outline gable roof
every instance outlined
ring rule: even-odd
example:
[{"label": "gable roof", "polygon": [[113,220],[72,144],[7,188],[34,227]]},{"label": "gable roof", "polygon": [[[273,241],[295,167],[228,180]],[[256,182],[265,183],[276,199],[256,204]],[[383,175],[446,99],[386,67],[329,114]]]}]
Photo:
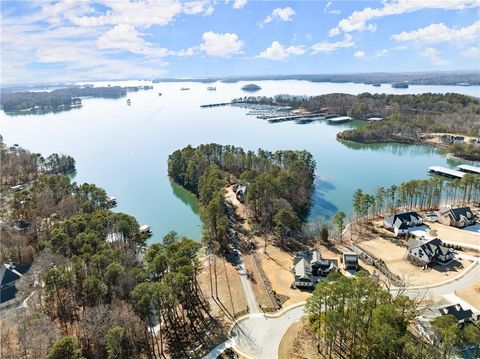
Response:
[{"label": "gable roof", "polygon": [[419,248],[419,257],[426,257],[430,262],[436,255],[447,255],[450,251],[450,249],[444,246],[442,241],[437,238],[425,241],[413,237],[408,240],[407,244],[409,250],[416,248]]},{"label": "gable roof", "polygon": [[[401,212],[403,213],[398,213],[392,216],[391,216],[384,218],[384,222],[392,227],[397,227],[403,229],[407,229],[406,222],[410,222],[415,219],[416,220],[422,219],[420,218],[422,217],[415,212]],[[401,227],[402,223],[403,224],[405,225]]]},{"label": "gable roof", "polygon": [[305,278],[309,279],[309,275],[311,275],[311,269],[310,265],[306,259],[302,258],[295,266],[295,276],[301,278]]},{"label": "gable roof", "polygon": [[15,270],[13,266],[5,263],[1,265],[0,270],[0,286],[4,286],[14,282],[22,276],[22,274]]}]

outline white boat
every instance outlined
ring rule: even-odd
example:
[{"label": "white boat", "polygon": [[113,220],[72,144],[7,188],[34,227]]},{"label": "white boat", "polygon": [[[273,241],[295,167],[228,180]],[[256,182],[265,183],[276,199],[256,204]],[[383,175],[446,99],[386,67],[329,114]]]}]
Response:
[{"label": "white boat", "polygon": [[191,90],[187,87],[183,87],[179,90],[184,91]]},{"label": "white boat", "polygon": [[127,104],[128,105],[130,106],[131,104],[131,100],[129,99],[128,98],[126,102]]},{"label": "white boat", "polygon": [[143,225],[139,227],[139,229],[140,233],[148,236],[152,236],[152,231],[150,226],[148,225]]},{"label": "white boat", "polygon": [[216,91],[216,87],[210,86],[212,87],[207,87],[207,90],[210,91]]}]

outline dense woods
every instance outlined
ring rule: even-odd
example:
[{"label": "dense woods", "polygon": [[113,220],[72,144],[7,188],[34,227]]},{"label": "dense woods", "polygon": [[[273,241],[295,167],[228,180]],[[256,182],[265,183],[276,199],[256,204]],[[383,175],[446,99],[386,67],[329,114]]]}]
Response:
[{"label": "dense woods", "polygon": [[55,174],[66,173],[75,170],[75,161],[71,156],[61,155],[55,153],[45,158],[38,154],[33,153],[18,146],[7,147],[3,142],[0,145],[0,160],[1,186],[14,186],[33,179],[42,174]]},{"label": "dense woods", "polygon": [[294,235],[301,226],[301,220],[306,217],[311,206],[311,196],[314,189],[313,181],[314,177],[315,163],[311,154],[305,151],[284,151],[270,152],[259,149],[257,153],[232,146],[223,146],[215,144],[209,144],[194,148],[190,146],[176,151],[169,157],[168,166],[168,173],[174,181],[196,194],[199,198],[203,208],[202,214],[205,226],[205,237],[212,240],[221,241],[225,234],[228,221],[226,217],[226,211],[224,193],[227,181],[233,176],[237,182],[245,184],[247,188],[245,201],[251,213],[252,222],[262,231],[269,231],[276,230],[284,237]]},{"label": "dense woods", "polygon": [[[165,237],[162,244],[153,244],[145,251],[147,235],[141,232],[135,217],[110,211],[112,204],[104,190],[92,184],[73,184],[67,177],[56,175],[43,175],[34,180],[28,188],[15,192],[5,215],[8,221],[1,226],[1,262],[6,263],[33,262],[30,269],[17,283],[17,298],[28,298],[26,307],[15,311],[1,321],[1,356],[7,358],[128,358],[161,357],[163,352],[170,357],[185,358],[202,354],[220,330],[219,324],[209,315],[209,309],[196,280],[200,267],[196,257],[201,244],[172,232]],[[21,222],[21,229],[15,226]]]},{"label": "dense woods", "polygon": [[416,315],[417,304],[404,295],[393,296],[381,286],[377,280],[360,273],[351,278],[342,277],[334,281],[320,281],[312,295],[307,301],[306,310],[310,331],[317,339],[317,349],[321,357],[328,358],[336,357],[384,359],[417,358],[428,359],[438,357],[436,350],[418,340],[409,332],[408,327]]},{"label": "dense woods", "polygon": [[457,206],[480,203],[480,176],[473,174],[467,174],[461,179],[446,180],[440,177],[435,177],[423,180],[412,180],[404,182],[399,185],[393,185],[388,188],[380,187],[376,189],[374,193],[370,194],[358,189],[354,192],[353,199],[353,208],[357,217],[364,217],[375,216],[387,212],[393,212],[396,210],[434,210],[439,209],[441,205],[448,205]]},{"label": "dense woods", "polygon": [[127,92],[134,92],[143,89],[150,89],[154,87],[150,86],[138,86],[124,87],[116,86],[100,87],[86,86],[84,87],[72,87],[56,89],[51,91],[20,92],[6,93],[2,94],[0,98],[0,104],[2,109],[8,114],[22,114],[29,113],[38,114],[68,110],[72,108],[81,106],[81,98],[85,97],[106,98],[110,98],[114,99],[126,96]]}]

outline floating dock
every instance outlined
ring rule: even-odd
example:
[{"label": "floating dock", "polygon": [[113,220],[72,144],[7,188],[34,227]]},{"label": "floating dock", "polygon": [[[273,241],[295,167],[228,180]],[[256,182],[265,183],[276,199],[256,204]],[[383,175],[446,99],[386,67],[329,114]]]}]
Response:
[{"label": "floating dock", "polygon": [[466,173],[456,170],[444,167],[438,166],[430,166],[428,170],[429,172],[451,178],[463,178]]},{"label": "floating dock", "polygon": [[215,107],[231,105],[233,103],[231,102],[227,102],[225,103],[220,103],[208,104],[200,105],[201,108]]},{"label": "floating dock", "polygon": [[476,174],[480,174],[480,167],[469,165],[459,165],[458,167],[457,165],[457,170],[458,170],[465,173]]},{"label": "floating dock", "polygon": [[333,118],[327,120],[327,123],[332,124],[339,124],[348,122],[352,121],[352,118],[348,116],[343,116],[339,117]]}]

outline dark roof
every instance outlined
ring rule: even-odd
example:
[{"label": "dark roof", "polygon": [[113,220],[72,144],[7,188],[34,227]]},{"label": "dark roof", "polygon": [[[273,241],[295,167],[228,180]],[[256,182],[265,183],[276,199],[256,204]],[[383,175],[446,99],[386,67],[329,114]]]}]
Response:
[{"label": "dark roof", "polygon": [[453,315],[457,321],[459,321],[472,318],[473,314],[472,310],[468,309],[469,310],[464,310],[460,304],[455,304],[457,305],[451,305],[440,309],[441,314],[444,315]]},{"label": "dark roof", "polygon": [[400,226],[400,222],[403,223],[410,221],[412,217],[416,219],[421,219],[421,216],[417,214],[419,213],[413,212],[405,212],[401,213],[398,213],[392,216],[384,218],[384,222],[388,224],[393,227],[394,224],[397,224],[397,227],[401,228]]},{"label": "dark roof", "polygon": [[2,304],[10,300],[14,299],[17,291],[15,287],[15,285],[7,285],[9,286],[2,287],[0,290],[0,304]]},{"label": "dark roof", "polygon": [[0,286],[4,287],[3,286],[8,284],[14,282],[21,277],[21,274],[14,270],[14,267],[8,264],[2,264],[0,268]]},{"label": "dark roof", "polygon": [[454,208],[450,209],[450,212],[455,220],[458,221],[460,220],[462,216],[465,217],[473,219],[473,214],[470,208],[468,207],[462,207],[460,208]]},{"label": "dark roof", "polygon": [[23,275],[24,274],[30,269],[31,265],[31,263],[23,263],[21,264],[15,265],[15,270],[21,274]]},{"label": "dark roof", "polygon": [[435,256],[440,255],[446,255],[450,252],[449,248],[445,247],[440,239],[436,238],[428,241],[424,241],[414,238],[410,238],[408,241],[408,248],[411,249],[415,248],[420,247],[419,253],[421,257],[426,256],[430,262]]},{"label": "dark roof", "polygon": [[346,263],[357,264],[358,262],[358,254],[352,253],[345,253],[343,254],[345,262]]}]

